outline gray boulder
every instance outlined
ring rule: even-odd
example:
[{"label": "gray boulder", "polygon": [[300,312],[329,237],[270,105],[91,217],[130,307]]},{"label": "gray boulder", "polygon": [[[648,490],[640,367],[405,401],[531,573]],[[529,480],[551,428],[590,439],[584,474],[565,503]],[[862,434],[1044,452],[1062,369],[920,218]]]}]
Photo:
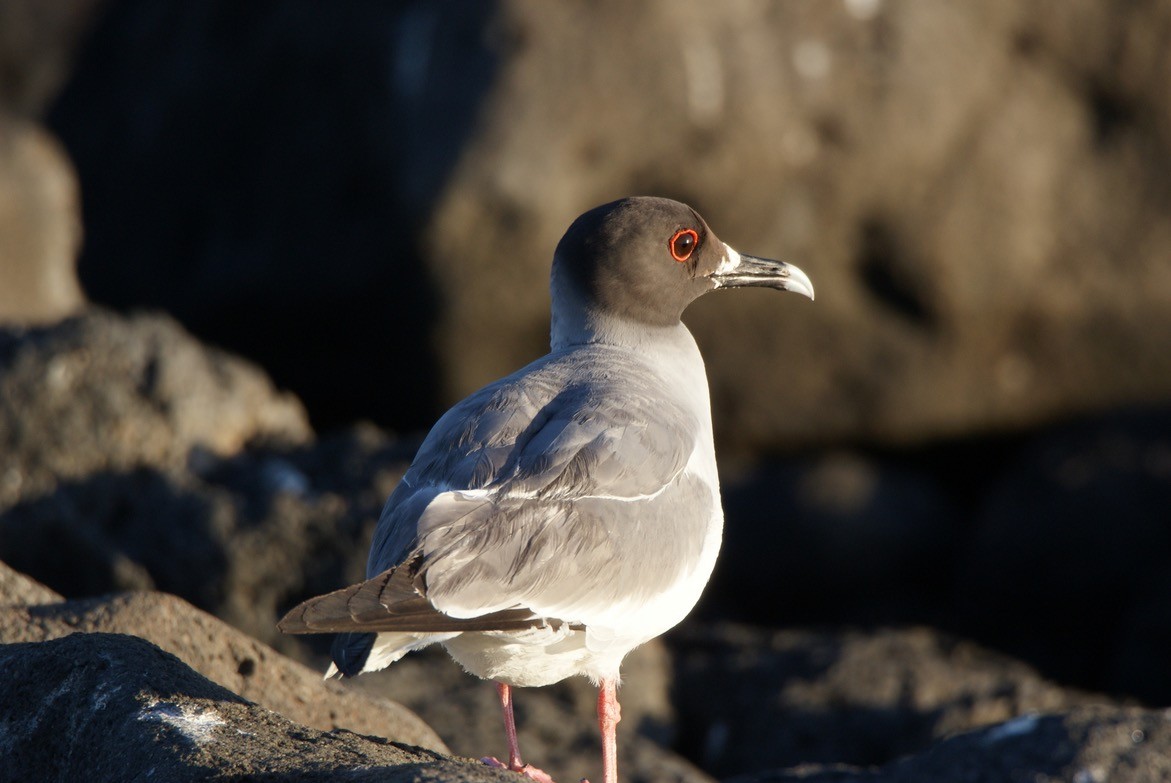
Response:
[{"label": "gray boulder", "polygon": [[237,453],[248,442],[268,441],[290,445],[305,442],[313,435],[301,404],[291,395],[277,391],[266,375],[250,363],[196,341],[172,319],[162,315],[139,314],[127,317],[94,307],[75,317],[40,328],[0,328],[0,509],[22,498],[39,496],[53,489],[59,481],[146,466],[184,466],[195,448],[223,455]]},{"label": "gray boulder", "polygon": [[159,593],[130,593],[98,599],[31,606],[0,606],[0,644],[42,642],[77,634],[128,634],[144,639],[171,653],[205,677],[244,698],[303,725],[323,730],[344,729],[447,752],[447,748],[435,732],[414,714],[393,701],[353,692],[332,681],[323,681],[321,673],[281,656],[269,647],[172,596]]}]

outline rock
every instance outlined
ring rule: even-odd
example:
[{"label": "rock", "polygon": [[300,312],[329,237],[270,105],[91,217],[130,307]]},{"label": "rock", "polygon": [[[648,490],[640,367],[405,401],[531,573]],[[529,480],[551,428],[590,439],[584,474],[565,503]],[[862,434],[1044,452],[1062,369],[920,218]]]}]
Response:
[{"label": "rock", "polygon": [[70,0],[48,4],[32,0],[8,0],[0,5],[0,324],[46,324],[79,312],[86,302],[77,277],[77,256],[81,242],[81,219],[76,171],[55,137],[36,121],[69,75],[78,42],[104,0]]},{"label": "rock", "polygon": [[35,497],[52,490],[60,480],[87,478],[98,473],[131,470],[140,466],[182,466],[197,447],[218,454],[234,454],[248,442],[305,443],[312,435],[302,406],[290,394],[277,392],[267,377],[254,366],[216,349],[203,347],[167,316],[142,314],[126,317],[93,308],[78,316],[44,328],[0,328],[0,510],[21,498]]},{"label": "rock", "polygon": [[[443,652],[434,648],[404,657],[383,672],[361,676],[349,682],[354,689],[383,696],[408,706],[433,727],[456,753],[476,757],[492,754],[503,758],[507,750],[499,704],[492,684],[467,675]],[[620,779],[642,783],[710,783],[710,776],[667,748],[674,744],[675,714],[670,700],[671,660],[666,647],[657,639],[635,650],[624,662],[619,697],[623,713],[618,732]],[[555,780],[601,780],[600,738],[596,720],[597,690],[583,678],[573,678],[549,687],[516,689],[514,695],[520,745],[524,759],[551,774]]]},{"label": "rock", "polygon": [[17,605],[33,605],[53,603],[57,603],[63,600],[60,595],[43,585],[11,568],[0,560],[0,606]]},{"label": "rock", "polygon": [[1049,715],[1027,714],[1006,722],[942,740],[921,753],[874,770],[809,766],[791,770],[780,770],[735,778],[736,783],[789,783],[935,783],[954,780],[969,783],[1017,783],[1022,780],[1079,783],[1158,783],[1171,777],[1171,717],[1166,712],[1129,708],[1093,707]]},{"label": "rock", "polygon": [[[0,645],[0,664],[7,676],[0,679],[0,750],[4,752],[6,773],[15,779],[119,781],[152,777],[169,780],[212,780],[319,781],[340,779],[363,781],[438,780],[468,781],[511,780],[510,774],[489,769],[480,764],[345,731],[322,732],[298,725],[245,700],[197,674],[173,656],[137,637],[102,633],[76,633],[57,640]],[[1101,706],[1044,715],[1031,714],[938,741],[924,751],[874,770],[810,765],[741,777],[739,781],[815,781],[819,783],[914,783],[960,779],[977,783],[1009,783],[1024,779],[1044,781],[1154,783],[1171,775],[1171,722],[1165,712]]]},{"label": "rock", "polygon": [[304,656],[306,642],[277,633],[275,623],[284,612],[301,599],[359,580],[363,574],[370,537],[384,501],[404,470],[403,446],[371,428],[354,428],[293,451],[258,449],[225,458],[200,450],[183,465],[96,472],[88,477],[61,483],[54,493],[25,501],[0,512],[0,558],[72,598],[136,589],[160,589],[180,596],[283,651]]},{"label": "rock", "polygon": [[979,431],[1004,431],[1171,393],[1167,259],[1171,253],[1171,94],[1166,90],[1168,5],[1117,0],[1070,4],[768,3],[547,4],[508,0],[488,4],[259,8],[222,1],[157,18],[144,2],[103,16],[51,118],[76,160],[87,193],[82,277],[94,297],[117,306],[158,305],[175,312],[197,332],[263,361],[325,421],[370,416],[401,429],[427,426],[453,399],[539,355],[547,336],[547,268],[557,238],[576,213],[616,196],[643,191],[688,199],[734,247],[801,263],[818,285],[815,305],[764,292],[704,299],[689,314],[712,376],[716,430],[726,447],[751,451],[860,440],[898,445]]},{"label": "rock", "polygon": [[673,692],[679,709],[680,746],[695,751],[695,762],[718,777],[810,764],[878,765],[928,748],[932,742],[952,733],[1006,721],[1029,712],[1051,712],[1108,700],[1048,683],[1027,665],[926,629],[888,630],[869,634],[857,632],[768,631],[721,625],[691,628],[673,637],[679,663]]},{"label": "rock", "polygon": [[1071,423],[1034,436],[1003,469],[978,508],[971,544],[965,548],[955,575],[960,608],[957,619],[971,633],[1037,665],[1052,676],[1096,688],[1129,693],[1151,704],[1171,704],[1171,680],[1163,664],[1171,637],[1171,530],[1166,509],[1171,508],[1171,409],[1147,409]]},{"label": "rock", "polygon": [[0,606],[0,644],[40,642],[80,633],[128,634],[147,640],[180,659],[203,676],[242,697],[298,723],[322,730],[345,729],[444,752],[448,750],[435,732],[418,717],[397,703],[347,690],[335,681],[323,681],[321,674],[284,657],[268,647],[173,596],[160,593],[129,593],[97,599],[32,606]]},{"label": "rock", "polygon": [[34,324],[51,322],[76,313],[84,306],[85,299],[77,277],[76,258],[81,239],[81,225],[76,176],[72,166],[59,144],[43,129],[31,122],[8,115],[0,105],[0,324]]},{"label": "rock", "polygon": [[[350,506],[330,493],[313,493],[297,469],[274,452],[309,443],[313,435],[299,401],[274,389],[267,377],[251,364],[196,342],[171,319],[157,315],[122,316],[96,309],[47,327],[0,329],[0,558],[71,598],[120,590],[159,588],[182,596],[263,638],[273,638],[278,605],[323,570],[333,587],[344,559],[361,544],[347,539],[330,547]],[[318,566],[304,564],[319,543]]]},{"label": "rock", "polygon": [[475,761],[453,759],[431,751],[342,731],[325,732],[303,727],[244,699],[201,676],[173,656],[134,636],[79,633],[51,641],[0,646],[0,666],[6,675],[0,682],[0,748],[5,760],[5,774],[12,779],[114,781],[153,779],[173,781],[237,780],[300,781],[352,780],[357,781],[503,781],[512,779]]},{"label": "rock", "polygon": [[798,458],[757,462],[745,470],[721,466],[726,523],[722,550],[701,608],[703,616],[774,626],[806,624],[926,622],[949,614],[955,550],[960,542],[957,510],[934,476],[926,470],[840,450]]}]

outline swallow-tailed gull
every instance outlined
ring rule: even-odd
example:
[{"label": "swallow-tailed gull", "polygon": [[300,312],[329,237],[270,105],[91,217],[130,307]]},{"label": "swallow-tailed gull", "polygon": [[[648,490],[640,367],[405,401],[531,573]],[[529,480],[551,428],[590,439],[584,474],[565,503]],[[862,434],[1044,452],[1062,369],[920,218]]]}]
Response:
[{"label": "swallow-tailed gull", "polygon": [[693,608],[711,574],[719,547],[723,524],[705,366],[692,335],[679,318],[698,296],[719,289],[759,285],[814,297],[810,278],[791,264],[741,254],[719,240],[701,216],[683,203],[661,198],[630,197],[597,207],[576,218],[555,249],[551,277],[551,353],[457,403],[436,423],[382,512],[370,551],[365,582],[304,602],[279,623],[285,633],[337,632],[330,674],[348,676],[384,668],[410,651],[439,642],[466,671],[496,681],[505,719],[509,761],[484,760],[543,781],[549,776],[521,760],[512,708],[512,687],[543,686],[580,674],[599,685],[598,709],[605,783],[617,781],[615,727],[620,715],[616,694],[620,663],[631,650],[676,625]]}]

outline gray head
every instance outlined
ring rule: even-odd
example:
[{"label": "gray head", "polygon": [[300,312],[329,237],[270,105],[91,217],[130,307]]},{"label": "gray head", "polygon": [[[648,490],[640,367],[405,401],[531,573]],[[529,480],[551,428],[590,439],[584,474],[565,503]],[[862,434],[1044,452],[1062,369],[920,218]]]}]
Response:
[{"label": "gray head", "polygon": [[702,294],[720,288],[759,286],[798,292],[812,299],[814,294],[810,280],[797,266],[741,254],[720,241],[701,216],[687,205],[665,198],[629,197],[597,207],[576,218],[560,241],[555,252],[551,284],[555,307],[571,293],[589,310],[655,326],[677,325],[685,308]]}]

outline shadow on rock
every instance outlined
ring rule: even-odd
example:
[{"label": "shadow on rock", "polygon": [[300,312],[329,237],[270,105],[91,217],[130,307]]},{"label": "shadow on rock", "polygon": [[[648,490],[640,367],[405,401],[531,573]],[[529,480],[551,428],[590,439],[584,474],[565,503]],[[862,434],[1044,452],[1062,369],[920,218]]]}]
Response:
[{"label": "shadow on rock", "polygon": [[811,763],[867,766],[887,763],[903,755],[921,752],[935,741],[955,732],[1005,721],[1030,711],[1056,711],[1084,704],[1109,704],[1108,700],[1048,683],[1025,664],[927,629],[856,632],[765,631],[727,625],[690,627],[670,637],[678,662],[673,694],[679,709],[680,746],[695,761],[719,777]]}]

